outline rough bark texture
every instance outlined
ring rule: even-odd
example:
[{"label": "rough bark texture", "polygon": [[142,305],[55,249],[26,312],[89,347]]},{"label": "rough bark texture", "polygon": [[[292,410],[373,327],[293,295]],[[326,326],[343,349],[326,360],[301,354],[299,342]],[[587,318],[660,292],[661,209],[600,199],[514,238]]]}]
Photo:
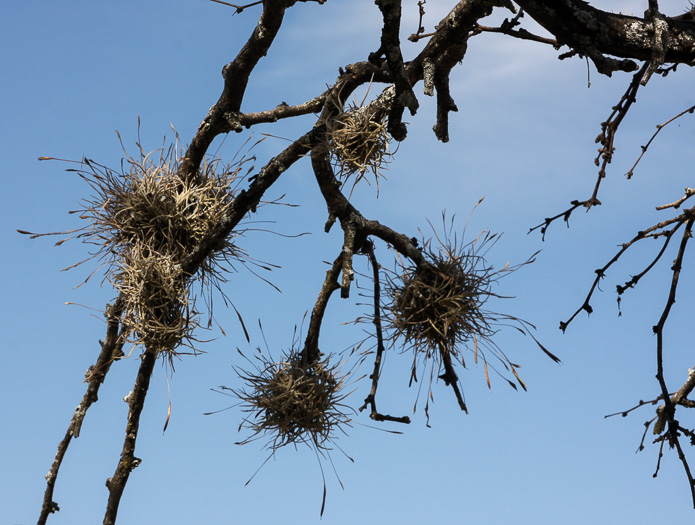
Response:
[{"label": "rough bark texture", "polygon": [[[641,18],[602,11],[580,0],[518,0],[517,4],[537,22],[556,37],[558,42],[588,55],[593,59],[592,54],[598,53],[638,61],[651,60],[654,46],[654,21]],[[669,42],[664,62],[693,64],[695,57],[695,27],[692,22],[669,18],[664,18],[669,36]],[[624,61],[618,61],[615,65],[626,71],[631,71],[638,68]]]}]

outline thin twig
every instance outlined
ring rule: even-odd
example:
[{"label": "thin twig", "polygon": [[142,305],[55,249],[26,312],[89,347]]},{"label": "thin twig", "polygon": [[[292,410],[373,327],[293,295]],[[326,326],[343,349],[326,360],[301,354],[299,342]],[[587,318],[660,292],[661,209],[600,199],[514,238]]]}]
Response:
[{"label": "thin twig", "polygon": [[210,0],[210,1],[231,7],[236,8],[236,13],[240,13],[244,10],[250,7],[258,5],[263,4],[263,0],[259,0],[246,5],[241,6],[222,1],[223,0]]},{"label": "thin twig", "polygon": [[79,436],[83,420],[89,407],[98,400],[98,391],[115,358],[120,355],[123,342],[119,334],[120,318],[125,304],[120,296],[112,305],[107,305],[105,313],[107,320],[107,327],[106,336],[101,345],[101,351],[95,364],[86,373],[88,384],[87,390],[80,404],[76,409],[64,438],[60,443],[55,459],[46,477],[47,484],[40,516],[38,520],[38,525],[45,525],[49,515],[59,510],[58,504],[53,501],[53,494],[60,467],[72,439]]},{"label": "thin twig", "polygon": [[412,421],[406,416],[397,417],[379,413],[376,404],[376,394],[381,371],[382,360],[385,349],[381,319],[380,290],[380,278],[379,271],[380,267],[376,258],[373,245],[370,243],[366,243],[364,250],[368,256],[373,273],[374,299],[374,309],[373,320],[377,341],[377,349],[375,357],[374,368],[370,377],[372,381],[371,393],[365,398],[364,405],[358,410],[363,411],[369,405],[371,408],[370,418],[376,421],[390,421],[408,424]]},{"label": "thin twig", "polygon": [[691,106],[691,107],[685,110],[663,123],[658,125],[656,130],[649,140],[646,145],[641,146],[641,153],[638,158],[634,164],[626,174],[627,178],[630,179],[634,175],[634,171],[636,167],[643,157],[651,144],[655,139],[662,129],[677,119],[686,114],[693,114],[695,111],[695,106]]},{"label": "thin twig", "polygon": [[[513,29],[513,25],[502,23],[501,27],[491,27],[477,24],[473,30],[473,36],[479,34],[486,32],[489,33],[500,33],[520,39],[527,40],[550,45],[557,49],[562,45],[555,39],[544,37],[534,34],[523,28]],[[504,22],[508,22],[506,18]]]},{"label": "thin twig", "polygon": [[[653,268],[656,263],[660,259],[669,243],[672,235],[683,225],[686,219],[686,214],[683,214],[678,217],[661,222],[645,230],[639,232],[629,241],[621,245],[621,249],[617,252],[609,262],[599,269],[595,270],[596,276],[583,303],[571,316],[567,321],[560,322],[560,329],[564,332],[569,325],[581,311],[585,311],[589,314],[593,313],[593,309],[590,305],[590,301],[601,279],[603,279],[609,268],[619,260],[626,251],[637,242],[646,238],[665,237],[664,243],[657,255],[644,271],[634,277],[622,286],[618,286],[617,291],[620,296],[626,289],[633,288],[640,278]],[[669,230],[664,229],[674,223],[676,224]]]},{"label": "thin twig", "polygon": [[643,406],[648,405],[655,405],[662,399],[660,395],[658,397],[652,400],[646,401],[640,400],[638,404],[631,408],[624,411],[614,413],[604,416],[604,418],[608,418],[616,416],[620,416],[625,417],[631,412]]},{"label": "thin twig", "polygon": [[[664,405],[662,413],[667,424],[667,432],[665,436],[671,446],[676,448],[688,479],[694,508],[695,506],[695,480],[692,475],[686,458],[679,440],[679,426],[675,418],[676,408],[669,395],[665,380],[663,368],[663,355],[664,351],[663,336],[664,327],[676,300],[676,293],[688,241],[692,238],[692,228],[695,218],[691,215],[686,224],[677,256],[672,267],[672,279],[667,301],[661,316],[657,324],[653,329],[657,339],[657,372],[656,377],[661,388]],[[658,434],[663,429],[663,425],[658,420],[653,431]]]},{"label": "thin twig", "polygon": [[634,76],[632,81],[616,106],[614,106],[607,120],[601,124],[601,133],[596,137],[595,142],[602,144],[598,151],[598,155],[595,159],[595,164],[600,167],[592,195],[588,199],[580,201],[576,200],[571,201],[571,207],[555,216],[545,219],[544,222],[530,229],[529,233],[539,228],[544,240],[548,227],[557,219],[562,218],[569,225],[569,219],[572,213],[579,207],[585,207],[588,211],[592,206],[602,205],[598,197],[599,189],[602,181],[606,175],[606,167],[611,161],[615,150],[614,143],[617,131],[621,123],[636,100],[636,94],[640,86],[640,82],[648,70],[649,65],[647,61]]},{"label": "thin twig", "polygon": [[684,191],[685,191],[685,195],[679,199],[671,203],[659,206],[656,207],[656,210],[660,211],[665,209],[670,208],[678,209],[684,202],[695,194],[695,189],[686,187]]}]

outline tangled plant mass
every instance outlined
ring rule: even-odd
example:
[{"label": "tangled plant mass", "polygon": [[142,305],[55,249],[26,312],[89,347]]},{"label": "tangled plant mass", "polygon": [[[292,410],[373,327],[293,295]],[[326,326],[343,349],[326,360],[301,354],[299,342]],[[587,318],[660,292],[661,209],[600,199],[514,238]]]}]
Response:
[{"label": "tangled plant mass", "polygon": [[[164,356],[171,366],[182,345],[196,352],[194,332],[200,325],[193,285],[199,281],[202,293],[218,288],[237,261],[244,265],[248,257],[233,241],[245,230],[236,230],[219,240],[198,266],[189,266],[189,256],[210,240],[232,210],[242,166],[247,159],[225,167],[219,159],[205,160],[196,174],[182,176],[176,144],[147,154],[141,147],[138,158],[127,157],[118,172],[84,158],[77,172],[92,188],[93,194],[78,212],[89,224],[75,236],[96,247],[94,254],[106,268],[106,279],[120,295],[120,349],[125,341],[144,346],[151,361]],[[468,244],[459,245],[451,223],[436,247],[428,240],[411,263],[400,262],[396,273],[386,276],[386,293],[391,298],[385,309],[385,326],[394,345],[400,341],[413,355],[411,381],[419,381],[419,366],[430,370],[429,399],[432,395],[432,384],[438,377],[453,388],[461,408],[467,411],[455,367],[456,363],[466,366],[462,350],[473,348],[476,363],[480,354],[489,386],[487,350],[491,352],[525,389],[514,365],[491,340],[500,324],[511,324],[528,335],[529,324],[513,316],[494,313],[484,308],[489,298],[497,296],[491,286],[503,276],[532,261],[495,271],[484,258],[498,236],[485,232]],[[337,435],[351,425],[344,387],[349,373],[344,374],[318,351],[296,351],[294,346],[279,363],[261,356],[255,371],[236,370],[246,386],[240,389],[220,387],[233,393],[246,415],[238,428],[249,430],[251,435],[238,443],[243,444],[264,438],[272,455],[281,447],[303,443],[322,455],[329,455]],[[342,113],[327,128],[328,148],[343,186],[354,175],[354,186],[371,170],[378,186],[380,171],[389,155],[385,111],[369,105]],[[379,414],[375,399],[381,357],[376,358],[372,389],[363,406],[372,405],[372,419],[410,423],[409,418]],[[328,297],[340,285],[328,278],[320,295]],[[383,337],[378,334],[379,345],[383,350]],[[380,280],[376,269],[375,290]],[[375,292],[375,306],[381,302]],[[410,241],[418,252],[417,241]],[[517,384],[505,378],[515,389]]]},{"label": "tangled plant mass", "polygon": [[288,444],[304,443],[319,450],[325,449],[334,436],[336,430],[342,430],[351,422],[345,411],[347,407],[341,403],[347,395],[341,391],[345,384],[345,376],[341,376],[338,366],[331,365],[327,359],[310,364],[303,363],[301,354],[291,351],[284,361],[276,362],[260,356],[260,363],[253,372],[239,371],[239,375],[246,384],[246,389],[238,390],[222,387],[233,392],[241,401],[243,411],[249,414],[239,428],[247,427],[253,434],[241,443],[247,443],[261,437],[269,437],[268,448],[274,451]]},{"label": "tangled plant mass", "polygon": [[192,284],[199,280],[204,290],[223,282],[225,273],[232,269],[233,262],[242,260],[244,253],[231,241],[241,233],[236,232],[222,241],[197,269],[195,279],[183,271],[182,264],[190,254],[218,225],[230,208],[243,161],[227,167],[217,159],[205,161],[196,176],[185,179],[179,175],[180,159],[176,145],[147,153],[141,148],[138,158],[126,157],[122,171],[117,172],[84,158],[78,173],[92,188],[93,194],[79,211],[80,217],[91,223],[76,236],[97,247],[93,256],[101,259],[107,267],[106,278],[120,294],[124,304],[122,323],[123,331],[132,343],[144,345],[171,358],[178,353],[176,349],[181,343],[192,347],[194,331],[199,325]]},{"label": "tangled plant mass", "polygon": [[[403,348],[413,353],[411,383],[418,380],[418,364],[430,369],[430,387],[436,376],[453,387],[462,409],[467,409],[458,389],[454,362],[466,366],[462,350],[472,350],[476,364],[480,355],[483,361],[487,383],[490,387],[487,350],[491,352],[499,363],[512,374],[519,385],[525,387],[516,370],[519,366],[511,362],[492,339],[500,326],[511,325],[532,337],[529,331],[534,326],[514,316],[492,312],[485,307],[489,298],[501,298],[492,289],[494,284],[506,275],[533,261],[535,255],[522,264],[511,267],[507,265],[500,270],[494,270],[484,256],[500,237],[485,231],[469,243],[461,244],[453,232],[453,218],[450,227],[445,229],[443,238],[437,236],[438,246],[433,246],[431,239],[424,243],[423,251],[428,263],[420,266],[400,262],[395,273],[387,276],[386,328],[390,330],[392,342],[402,341]],[[540,348],[556,361],[556,357],[551,354],[536,341]],[[514,382],[505,378],[512,387],[517,388]]]},{"label": "tangled plant mass", "polygon": [[368,105],[360,107],[354,106],[331,121],[328,126],[327,137],[329,151],[333,158],[337,173],[344,183],[353,175],[356,175],[354,185],[363,179],[367,171],[371,171],[375,177],[377,185],[381,172],[391,155],[389,151],[390,138],[387,132],[386,111]]}]

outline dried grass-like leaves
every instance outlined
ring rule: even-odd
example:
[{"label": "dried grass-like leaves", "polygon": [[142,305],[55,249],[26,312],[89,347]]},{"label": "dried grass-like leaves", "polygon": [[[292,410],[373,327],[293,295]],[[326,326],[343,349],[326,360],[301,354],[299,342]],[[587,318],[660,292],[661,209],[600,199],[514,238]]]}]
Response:
[{"label": "dried grass-like leaves", "polygon": [[354,185],[365,177],[366,172],[370,171],[374,174],[377,184],[382,170],[390,157],[389,146],[390,138],[387,132],[386,112],[380,109],[369,106],[358,107],[354,106],[329,123],[327,134],[328,147],[337,168],[337,173],[345,183],[352,175],[356,175]]},{"label": "dried grass-like leaves", "polygon": [[[526,334],[533,326],[514,316],[492,312],[486,308],[487,300],[502,297],[493,291],[493,285],[506,275],[533,261],[533,257],[520,265],[496,270],[486,261],[486,254],[498,239],[498,235],[484,232],[471,242],[462,244],[453,232],[453,219],[442,237],[436,236],[438,246],[433,246],[432,239],[425,242],[423,251],[429,263],[420,267],[400,262],[395,273],[387,277],[386,293],[390,299],[385,309],[385,322],[393,341],[402,340],[403,347],[413,353],[412,380],[418,381],[418,364],[430,369],[430,385],[437,376],[449,384],[458,380],[452,366],[457,362],[466,367],[463,351],[470,350],[477,364],[478,356],[484,360],[486,379],[489,383],[487,350],[511,374],[519,385],[526,388],[516,372],[517,365],[510,361],[492,339],[500,326],[509,325]],[[516,384],[508,378],[504,379],[516,389]]]},{"label": "dried grass-like leaves", "polygon": [[192,334],[198,323],[190,310],[191,302],[188,283],[172,263],[171,258],[154,253],[143,254],[141,248],[136,246],[131,252],[129,261],[125,264],[121,264],[119,270],[113,274],[117,288],[123,295],[125,303],[122,325],[126,333],[133,334],[139,343],[151,348],[173,353],[175,348],[184,340],[192,341]]},{"label": "dried grass-like leaves", "polygon": [[328,444],[334,437],[336,430],[342,430],[351,422],[345,411],[347,407],[341,403],[346,396],[342,391],[346,378],[340,375],[339,366],[331,366],[327,359],[311,365],[304,365],[299,354],[291,351],[286,360],[277,363],[262,357],[255,371],[239,371],[240,376],[247,386],[246,390],[232,390],[242,403],[243,410],[249,414],[239,428],[247,427],[253,434],[241,444],[263,437],[268,437],[268,448],[274,451],[288,444],[304,443],[319,450],[326,449]]},{"label": "dried grass-like leaves", "polygon": [[[194,276],[183,273],[182,263],[219,224],[230,208],[241,165],[223,166],[219,159],[204,162],[196,176],[185,179],[179,173],[179,158],[177,148],[173,146],[147,154],[141,149],[137,159],[128,156],[119,172],[85,159],[77,172],[92,186],[93,194],[78,213],[91,224],[77,236],[98,247],[94,256],[101,259],[107,267],[107,279],[123,297],[125,304],[122,324],[130,341],[167,354],[171,359],[180,343],[192,346],[194,329],[198,326],[194,295],[191,291]],[[245,255],[232,241],[232,236],[222,241],[198,269],[195,278],[208,287],[224,282],[225,265]]]}]

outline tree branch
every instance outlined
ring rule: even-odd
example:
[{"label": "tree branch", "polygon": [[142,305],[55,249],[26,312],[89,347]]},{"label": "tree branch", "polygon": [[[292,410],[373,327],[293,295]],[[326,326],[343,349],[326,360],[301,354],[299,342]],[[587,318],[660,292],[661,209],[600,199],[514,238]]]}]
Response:
[{"label": "tree branch", "polygon": [[319,339],[320,331],[323,319],[328,302],[333,292],[340,288],[337,279],[342,267],[343,254],[341,253],[334,262],[331,268],[327,271],[325,280],[313,309],[302,354],[303,363],[305,366],[320,360]]},{"label": "tree branch", "polygon": [[324,127],[316,127],[295,141],[278,155],[272,159],[255,175],[251,179],[248,189],[240,192],[233,201],[230,212],[224,215],[215,229],[193,250],[182,264],[182,270],[185,274],[192,275],[209,254],[231,233],[247,213],[255,211],[264,194],[280,176],[284,172],[314,147],[324,131]]},{"label": "tree branch", "polygon": [[211,109],[200,125],[190,144],[185,156],[179,167],[182,178],[195,177],[209,146],[217,135],[231,131],[241,131],[242,126],[239,120],[240,109],[250,75],[260,59],[265,56],[281,26],[287,4],[286,0],[263,0],[264,7],[258,23],[251,36],[234,60],[223,67],[224,88],[219,100]]},{"label": "tree branch", "polygon": [[649,68],[649,63],[645,63],[635,75],[617,105],[613,107],[612,111],[607,120],[601,123],[601,132],[594,141],[601,144],[595,162],[596,166],[600,166],[592,195],[588,199],[580,201],[576,200],[571,201],[571,207],[555,216],[545,218],[544,222],[530,229],[528,233],[540,228],[543,240],[549,226],[556,220],[562,218],[569,226],[569,218],[576,209],[583,207],[589,210],[594,206],[601,205],[598,195],[601,183],[606,176],[606,167],[613,159],[615,137],[619,127],[629,110],[636,101],[636,94]]},{"label": "tree branch", "polygon": [[634,174],[634,171],[637,166],[643,157],[646,153],[651,144],[655,139],[662,129],[670,124],[674,121],[683,116],[687,114],[693,114],[695,111],[695,106],[692,106],[687,109],[683,111],[671,118],[665,122],[657,125],[657,129],[654,133],[649,140],[645,146],[641,146],[641,153],[637,160],[627,173],[626,175],[629,180]]},{"label": "tree branch", "polygon": [[158,355],[153,349],[146,349],[141,358],[141,363],[132,392],[125,399],[129,406],[128,419],[124,443],[120,459],[113,477],[107,479],[106,484],[109,491],[109,496],[103,524],[108,525],[115,525],[116,518],[121,497],[130,474],[142,461],[134,456],[137,435],[139,428],[140,417],[148,390],[151,376]]},{"label": "tree branch", "polygon": [[375,358],[373,371],[370,377],[372,381],[371,391],[364,401],[364,405],[360,407],[359,411],[363,411],[367,406],[371,406],[370,418],[376,421],[389,421],[409,424],[411,421],[408,416],[397,417],[379,413],[376,404],[376,394],[381,371],[381,366],[383,355],[385,351],[384,341],[381,322],[380,285],[379,265],[376,258],[373,245],[370,243],[365,243],[365,251],[368,256],[373,273],[374,299],[374,309],[373,320],[377,341],[377,348]]},{"label": "tree branch", "polygon": [[[665,380],[663,368],[663,330],[672,308],[676,301],[676,293],[683,262],[688,241],[692,238],[692,227],[695,220],[695,214],[690,211],[677,256],[672,267],[672,279],[667,301],[661,316],[657,324],[653,329],[657,339],[657,372],[656,377],[661,388],[664,404],[653,431],[658,434],[663,430],[663,422],[666,421],[668,430],[665,436],[671,446],[676,448],[688,480],[694,508],[695,506],[695,482],[679,440],[679,425],[675,418],[675,405],[669,395]],[[688,388],[687,381],[684,389]]]},{"label": "tree branch", "polygon": [[406,106],[412,115],[416,114],[419,104],[411,85],[404,66],[399,37],[401,17],[401,0],[377,0],[375,1],[381,12],[384,20],[381,39],[381,45],[378,51],[369,55],[369,61],[377,64],[381,57],[385,57],[396,89],[396,94],[389,113],[388,131],[395,140],[400,141],[405,140],[407,133],[406,125],[402,123],[403,110]]},{"label": "tree branch", "polygon": [[[601,279],[603,279],[609,268],[619,260],[629,248],[639,241],[649,238],[665,237],[664,244],[654,259],[647,267],[645,271],[635,276],[623,286],[617,286],[618,295],[622,295],[628,288],[633,288],[637,283],[647,272],[653,268],[656,263],[661,258],[667,247],[673,234],[685,223],[692,214],[694,210],[687,210],[686,212],[674,218],[663,221],[644,230],[640,231],[629,241],[621,245],[621,248],[608,263],[599,269],[595,270],[596,277],[583,303],[572,315],[568,320],[560,323],[560,329],[564,332],[570,324],[581,311],[585,311],[589,314],[593,313],[593,309],[590,305],[590,301]],[[666,229],[671,225],[671,229]]]},{"label": "tree branch", "polygon": [[254,113],[241,113],[239,116],[239,124],[247,128],[260,123],[272,123],[282,119],[314,113],[318,113],[321,110],[326,99],[326,92],[308,101],[298,105],[290,106],[285,102],[283,102],[273,109]]},{"label": "tree branch", "polygon": [[45,525],[49,515],[59,510],[59,506],[52,498],[59,470],[72,438],[79,437],[83,421],[90,406],[98,400],[98,391],[113,362],[122,352],[123,340],[119,335],[120,317],[123,311],[124,303],[120,296],[112,305],[107,305],[105,312],[107,320],[107,329],[105,338],[101,345],[101,351],[95,364],[88,369],[85,375],[88,385],[86,393],[75,411],[65,436],[58,446],[58,451],[49,472],[46,476],[47,484],[40,516],[38,520],[38,525]]},{"label": "tree branch", "polygon": [[[655,48],[653,20],[600,11],[581,0],[515,0],[517,4],[537,22],[557,38],[559,43],[567,45],[592,59],[600,72],[609,76],[615,71],[633,71],[638,68],[634,61],[652,61]],[[695,26],[690,22],[665,17],[663,30],[668,39],[668,46],[663,55],[664,62],[692,64],[695,57]],[[622,58],[623,60],[612,59],[606,55]]]}]

